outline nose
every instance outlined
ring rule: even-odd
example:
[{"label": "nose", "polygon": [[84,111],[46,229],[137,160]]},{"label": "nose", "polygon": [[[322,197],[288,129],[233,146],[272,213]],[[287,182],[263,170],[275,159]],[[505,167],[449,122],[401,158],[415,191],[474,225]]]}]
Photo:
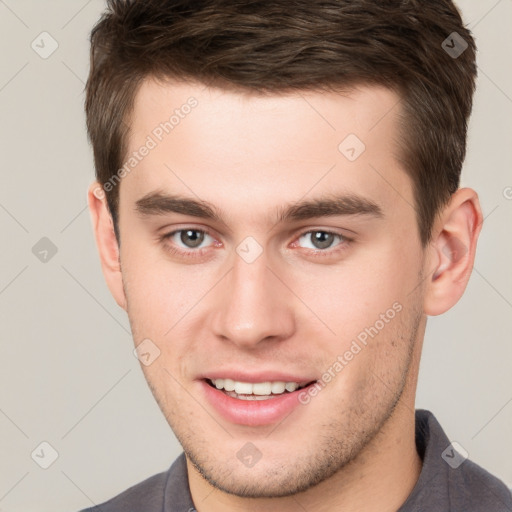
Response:
[{"label": "nose", "polygon": [[264,343],[271,343],[291,337],[295,329],[294,306],[294,295],[286,285],[286,280],[284,275],[274,268],[269,268],[269,259],[264,251],[255,261],[247,262],[235,252],[233,259],[233,267],[219,285],[214,304],[213,329],[215,335],[236,345],[241,348],[248,349],[259,347]]}]

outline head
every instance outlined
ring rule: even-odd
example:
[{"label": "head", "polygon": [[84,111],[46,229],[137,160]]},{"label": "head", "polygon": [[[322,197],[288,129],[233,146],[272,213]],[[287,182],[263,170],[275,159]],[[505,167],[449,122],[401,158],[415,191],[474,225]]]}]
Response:
[{"label": "head", "polygon": [[[128,313],[135,343],[152,355],[141,367],[165,416],[197,471],[219,489],[242,496],[285,496],[315,486],[362,456],[395,416],[411,415],[426,317],[447,311],[461,297],[469,277],[482,218],[475,192],[458,188],[476,74],[474,42],[451,1],[294,1],[255,2],[113,0],[91,34],[91,68],[86,91],[87,126],[94,152],[97,180],[89,190],[89,202],[104,273],[115,299]],[[234,389],[240,394],[265,392],[270,383],[293,382],[305,387],[278,399],[262,400],[259,413],[246,399],[240,408],[221,390],[226,378],[259,386]],[[441,43],[456,31],[468,46],[456,59],[445,51]],[[256,464],[243,463],[247,450]]]}]

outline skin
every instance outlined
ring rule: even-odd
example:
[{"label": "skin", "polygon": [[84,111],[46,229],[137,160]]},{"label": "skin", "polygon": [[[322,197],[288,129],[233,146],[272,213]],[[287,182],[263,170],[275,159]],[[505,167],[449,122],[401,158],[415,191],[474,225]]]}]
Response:
[{"label": "skin", "polygon": [[[439,315],[453,306],[463,294],[471,271],[482,217],[477,194],[469,188],[459,189],[436,219],[431,243],[422,248],[419,236],[411,180],[397,161],[399,97],[388,89],[367,85],[341,93],[304,92],[282,95],[258,96],[182,83],[158,83],[147,79],[137,94],[132,115],[128,154],[138,149],[155,128],[192,95],[199,104],[120,181],[119,225],[121,246],[117,245],[108,208],[96,182],[89,189],[89,207],[104,274],[115,300],[129,315],[135,345],[149,337],[162,353],[150,366],[141,365],[150,388],[186,453],[191,494],[198,512],[329,510],[396,511],[412,491],[422,467],[414,442],[414,400],[427,315]],[[397,302],[402,310],[313,398],[275,425],[243,426],[224,419],[203,396],[200,375],[213,370],[280,371],[319,379],[349,347],[354,339]],[[277,210],[300,201],[333,194],[355,194],[378,205],[383,215],[336,215],[277,223]],[[135,202],[155,190],[209,202],[222,213],[222,221],[174,213],[146,216],[137,211]],[[366,150],[352,163],[337,149],[340,142],[351,132],[364,142]],[[192,240],[178,236],[162,240],[161,235],[180,229],[209,230],[196,257]],[[235,250],[248,235],[261,245],[262,254],[249,264]],[[236,454],[249,441],[263,454],[254,467],[245,467]],[[328,248],[318,248],[310,231],[337,232]],[[169,251],[172,247],[189,252],[180,256]]]}]

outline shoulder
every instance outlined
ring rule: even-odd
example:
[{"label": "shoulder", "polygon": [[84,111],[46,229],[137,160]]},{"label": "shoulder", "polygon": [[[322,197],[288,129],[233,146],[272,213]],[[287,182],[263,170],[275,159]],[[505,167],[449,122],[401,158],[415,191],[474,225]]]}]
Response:
[{"label": "shoulder", "polygon": [[455,495],[452,499],[455,503],[462,503],[470,505],[475,512],[508,511],[512,511],[512,493],[502,481],[477,464],[468,459],[463,462],[457,471],[450,471],[450,486],[452,496]]},{"label": "shoulder", "polygon": [[118,512],[130,510],[144,510],[148,512],[161,511],[162,507],[165,486],[168,476],[168,470],[150,477],[139,483],[132,486],[121,493],[104,503],[85,509],[79,512]]},{"label": "shoulder", "polygon": [[425,504],[432,504],[431,509],[456,511],[469,510],[473,512],[499,512],[512,511],[512,493],[502,481],[477,464],[467,458],[467,454],[457,452],[457,444],[450,441],[434,415],[429,410],[416,410],[416,443],[418,451],[423,460],[423,467],[418,481],[406,505],[401,511],[418,510]]},{"label": "shoulder", "polygon": [[168,470],[154,475],[132,486],[111,499],[105,502],[83,510],[79,512],[127,512],[132,510],[137,511],[144,510],[144,512],[161,512],[168,503],[177,503],[190,504],[191,500],[188,488],[188,481],[184,454],[182,453],[173,463]]}]

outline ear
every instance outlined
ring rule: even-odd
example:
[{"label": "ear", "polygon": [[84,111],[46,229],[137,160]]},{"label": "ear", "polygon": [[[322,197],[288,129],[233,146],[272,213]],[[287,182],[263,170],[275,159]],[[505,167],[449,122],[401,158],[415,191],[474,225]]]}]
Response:
[{"label": "ear", "polygon": [[88,204],[95,238],[100,258],[103,273],[110,291],[119,306],[126,311],[126,299],[123,286],[119,254],[119,246],[115,235],[112,218],[106,200],[106,195],[100,183],[95,180],[90,186],[88,190]]},{"label": "ear", "polygon": [[424,302],[424,313],[431,316],[442,314],[455,305],[463,294],[469,280],[474,263],[477,241],[483,222],[483,218],[477,194],[474,190],[467,188],[461,188],[454,193],[449,203],[443,210],[435,224],[427,260],[429,267],[429,274]]}]

